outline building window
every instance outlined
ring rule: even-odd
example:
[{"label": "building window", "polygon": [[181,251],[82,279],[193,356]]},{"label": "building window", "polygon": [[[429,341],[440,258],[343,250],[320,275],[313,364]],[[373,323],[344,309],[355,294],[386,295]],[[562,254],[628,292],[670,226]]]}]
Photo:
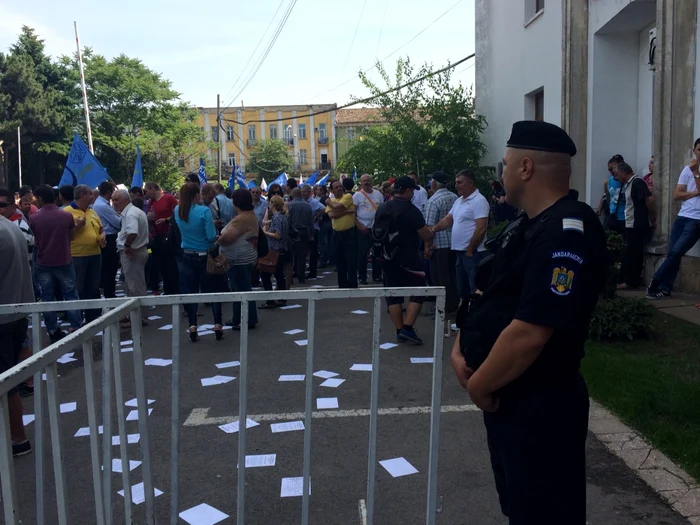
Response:
[{"label": "building window", "polygon": [[355,129],[351,127],[348,127],[346,131],[346,137],[348,141],[353,141],[355,138]]},{"label": "building window", "polygon": [[291,145],[294,143],[292,135],[292,127],[291,125],[287,125],[284,129],[284,140],[286,144]]},{"label": "building window", "polygon": [[233,126],[228,126],[226,131],[227,135],[227,141],[233,141],[234,139],[234,135]]},{"label": "building window", "polygon": [[527,25],[534,18],[544,10],[545,6],[545,0],[525,0],[525,24]]},{"label": "building window", "polygon": [[544,121],[544,92],[545,91],[541,90],[534,95],[534,119],[537,121]]},{"label": "building window", "polygon": [[218,142],[218,127],[214,126],[212,126],[211,129],[211,140],[215,142]]},{"label": "building window", "polygon": [[524,119],[529,120],[544,121],[545,117],[544,94],[544,88],[540,88],[526,95],[525,98]]},{"label": "building window", "polygon": [[302,166],[307,164],[307,150],[305,149],[300,149],[299,152],[299,162]]},{"label": "building window", "polygon": [[251,142],[256,140],[256,126],[254,125],[249,125],[248,128],[248,138]]},{"label": "building window", "polygon": [[233,153],[228,153],[228,166],[231,167],[235,166],[235,154]]},{"label": "building window", "polygon": [[306,139],[306,124],[299,124],[298,127],[298,138],[301,139]]},{"label": "building window", "polygon": [[322,122],[319,126],[318,131],[319,135],[319,139],[327,139],[327,124]]},{"label": "building window", "polygon": [[277,133],[278,129],[276,124],[273,124],[269,126],[269,135],[270,139],[276,139],[278,138]]}]

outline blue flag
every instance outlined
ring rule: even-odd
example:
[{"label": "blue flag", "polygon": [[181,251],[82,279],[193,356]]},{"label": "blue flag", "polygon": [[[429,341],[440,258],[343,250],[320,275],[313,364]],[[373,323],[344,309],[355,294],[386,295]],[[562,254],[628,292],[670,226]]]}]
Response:
[{"label": "blue flag", "polygon": [[238,166],[236,174],[236,178],[238,185],[240,189],[247,189],[248,187],[245,179],[240,168]]},{"label": "blue flag", "polygon": [[206,175],[205,170],[204,159],[200,157],[200,163],[198,173],[200,184],[203,185],[207,183]]},{"label": "blue flag", "polygon": [[143,174],[142,169],[141,154],[139,145],[137,143],[136,150],[136,161],[131,183],[131,187],[143,187]]},{"label": "blue flag", "polygon": [[356,167],[354,167],[353,174],[353,181],[356,185],[357,181],[357,172]]},{"label": "blue flag", "polygon": [[278,184],[282,186],[286,185],[288,178],[285,172],[281,174],[269,184],[271,185],[274,184]]},{"label": "blue flag", "polygon": [[257,186],[256,182],[253,180],[252,180],[248,182],[247,187],[249,189],[251,189]]},{"label": "blue flag", "polygon": [[315,185],[321,186],[325,186],[327,181],[329,177],[331,172],[329,171],[326,175],[319,180]]},{"label": "blue flag", "polygon": [[228,182],[228,186],[232,191],[234,190],[236,175],[235,176],[236,171],[236,167],[234,163]]},{"label": "blue flag", "polygon": [[318,178],[319,171],[316,171],[316,172],[306,179],[305,184],[307,184],[313,186],[316,182],[317,176]]},{"label": "blue flag", "polygon": [[95,188],[102,182],[109,179],[107,172],[100,164],[77,133],[75,133],[64,171],[62,176],[59,182],[58,187],[65,185],[75,186],[79,184],[83,184]]}]

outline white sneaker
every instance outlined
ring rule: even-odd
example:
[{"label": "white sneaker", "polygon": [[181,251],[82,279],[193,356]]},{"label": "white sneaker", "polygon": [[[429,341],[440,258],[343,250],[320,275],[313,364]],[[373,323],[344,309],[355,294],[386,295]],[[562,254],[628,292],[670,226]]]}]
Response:
[{"label": "white sneaker", "polygon": [[456,332],[457,330],[458,332],[458,328],[456,324],[454,323],[453,322],[450,326],[450,328],[451,330]]}]

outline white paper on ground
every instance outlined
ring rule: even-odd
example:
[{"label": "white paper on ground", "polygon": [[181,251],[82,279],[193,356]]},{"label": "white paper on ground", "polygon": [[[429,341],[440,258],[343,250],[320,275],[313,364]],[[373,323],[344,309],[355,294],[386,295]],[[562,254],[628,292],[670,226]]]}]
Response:
[{"label": "white paper on ground", "polygon": [[[280,497],[299,497],[303,495],[303,477],[293,477],[291,478],[282,478],[281,483],[281,490]],[[311,493],[311,478],[309,478],[309,496]]]},{"label": "white paper on ground", "polygon": [[121,346],[125,346],[130,345],[133,343],[133,340],[124,340],[126,341],[121,341]]},{"label": "white paper on ground", "polygon": [[333,273],[329,271],[325,271],[321,273],[323,273],[323,275],[328,275]]},{"label": "white paper on ground", "polygon": [[[145,500],[145,494],[144,483],[142,482],[131,487],[131,496],[133,504],[142,504]],[[163,493],[162,491],[154,487],[154,494],[156,497],[162,495]],[[124,496],[124,492],[125,491],[121,490],[117,493],[122,496]]]},{"label": "white paper on ground", "polygon": [[360,310],[355,310],[351,312],[352,314],[361,315],[367,314],[369,313],[368,311]]},{"label": "white paper on ground", "polygon": [[312,285],[311,288],[322,288],[325,286],[321,285]]},{"label": "white paper on ground", "polygon": [[[138,407],[138,402],[136,397],[132,399],[125,402],[125,406],[132,407]],[[155,402],[155,400],[151,399],[147,399],[147,404],[151,404]]]},{"label": "white paper on ground", "polygon": [[[43,381],[47,381],[47,378],[46,373],[42,373],[42,379]],[[61,377],[61,375],[59,374],[57,374],[56,377]]]},{"label": "white paper on ground", "polygon": [[172,364],[172,359],[152,358],[148,358],[144,363],[145,365],[150,366],[156,366],[163,367],[168,366]]},{"label": "white paper on ground", "polygon": [[[75,433],[74,437],[80,437],[89,436],[90,432],[90,431],[89,427],[82,427]],[[103,426],[101,425],[99,426],[98,427],[98,432],[99,434],[103,434]]]},{"label": "white paper on ground", "polygon": [[372,364],[353,364],[351,368],[349,369],[352,371],[367,371],[371,372],[372,370]]},{"label": "white paper on ground", "polygon": [[222,384],[227,383],[236,379],[235,377],[229,376],[216,375],[212,377],[206,378],[202,378],[201,381],[202,386],[209,386]]},{"label": "white paper on ground", "polygon": [[[276,454],[267,454],[265,455],[247,455],[245,459],[245,468],[251,468],[264,467],[275,466],[276,462]],[[238,463],[237,466],[238,469]]]},{"label": "white paper on ground", "polygon": [[305,375],[280,375],[278,381],[283,382],[304,381],[305,377]]},{"label": "white paper on ground", "polygon": [[295,335],[301,333],[302,333],[306,330],[300,329],[290,329],[292,330],[285,331],[284,334],[289,335]]},{"label": "white paper on ground", "polygon": [[35,421],[35,415],[33,414],[25,414],[22,416],[23,420],[23,425],[25,425],[25,426]]},{"label": "white paper on ground", "polygon": [[122,353],[131,352],[133,352],[133,347],[122,347],[121,350]]},{"label": "white paper on ground", "polygon": [[390,349],[398,346],[398,344],[389,342],[388,342],[380,345],[379,348],[384,349]]},{"label": "white paper on ground", "polygon": [[275,423],[271,425],[271,432],[276,433],[294,431],[305,430],[304,423],[301,421],[292,421],[294,422]]},{"label": "white paper on ground", "polygon": [[[225,425],[221,425],[218,427],[226,433],[235,433],[239,431],[239,421],[234,421]],[[246,429],[261,425],[255,421],[250,419],[246,419]]]},{"label": "white paper on ground", "polygon": [[392,477],[399,477],[417,473],[419,471],[414,467],[403,457],[396,458],[387,460],[379,461],[380,465],[392,475]]},{"label": "white paper on ground", "polygon": [[334,398],[317,398],[317,409],[335,409],[339,408],[338,402],[338,398],[336,397]]},{"label": "white paper on ground", "polygon": [[73,361],[77,361],[78,360],[74,358],[67,354],[61,357],[56,360],[57,362],[62,364],[66,364]]},{"label": "white paper on ground", "polygon": [[303,340],[297,340],[293,342],[299,346],[307,346],[308,344],[308,340],[306,339],[301,339]]},{"label": "white paper on ground", "polygon": [[322,378],[327,379],[338,376],[339,374],[337,373],[324,370],[321,370],[314,373],[313,372],[313,376]]},{"label": "white paper on ground", "polygon": [[211,335],[215,333],[214,331],[210,330],[205,330],[201,331],[198,331],[198,335],[200,336]]},{"label": "white paper on ground", "polygon": [[412,364],[431,363],[433,363],[433,358],[431,357],[422,357],[424,358],[418,357],[411,357],[410,360]]},{"label": "white paper on ground", "polygon": [[155,315],[154,316],[150,316],[149,315],[148,320],[154,321],[153,320],[163,319],[161,318],[163,317]]},{"label": "white paper on ground", "polygon": [[299,304],[292,304],[294,305],[289,305],[281,307],[279,307],[279,309],[284,310],[299,308],[300,308],[303,306]]},{"label": "white paper on ground", "polygon": [[172,324],[168,324],[159,328],[158,330],[171,330],[172,328]]},{"label": "white paper on ground", "polygon": [[213,329],[215,325],[211,324],[203,324],[205,325],[200,325],[198,328],[198,332],[201,334],[202,331],[213,330]]},{"label": "white paper on ground", "polygon": [[66,403],[60,404],[60,413],[67,413],[72,412],[77,410],[77,402],[68,402],[70,403]]},{"label": "white paper on ground", "polygon": [[[127,437],[127,443],[130,444],[135,444],[139,442],[140,438],[140,434],[136,433],[138,434],[128,434]],[[112,436],[112,445],[115,446],[120,445],[120,436]]]},{"label": "white paper on ground", "polygon": [[[112,472],[117,473],[123,473],[122,461],[121,459],[112,459]],[[129,471],[132,471],[139,466],[143,462],[134,460],[129,460]]]},{"label": "white paper on ground", "polygon": [[218,369],[222,369],[240,366],[240,362],[238,361],[230,361],[232,362],[219,363],[215,365]]},{"label": "white paper on ground", "polygon": [[344,380],[346,379],[334,378],[330,378],[320,384],[320,386],[325,387],[336,388],[346,381]]},{"label": "white paper on ground", "polygon": [[[131,411],[130,411],[126,418],[126,421],[137,421],[138,419],[138,410],[133,410]],[[153,410],[153,408],[149,408],[148,412],[149,417]]]},{"label": "white paper on ground", "polygon": [[203,503],[180,513],[178,516],[190,525],[214,525],[229,517],[230,516],[205,503]]}]

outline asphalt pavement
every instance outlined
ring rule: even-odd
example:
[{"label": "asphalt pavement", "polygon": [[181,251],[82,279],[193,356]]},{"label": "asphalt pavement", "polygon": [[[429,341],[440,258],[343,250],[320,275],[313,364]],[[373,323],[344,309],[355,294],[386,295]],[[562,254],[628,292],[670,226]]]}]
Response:
[{"label": "asphalt pavement", "polygon": [[[372,311],[372,299],[359,300],[325,300],[317,304],[314,370],[332,371],[346,381],[336,388],[322,387],[323,378],[314,378],[314,397],[338,397],[338,417],[314,417],[312,427],[310,523],[321,524],[361,524],[361,511],[366,496],[369,419],[361,410],[370,408],[370,372],[349,370],[354,364],[371,363],[372,314],[351,314],[352,310]],[[304,431],[271,433],[271,423],[297,420],[293,413],[304,412],[305,382],[278,382],[280,374],[305,374],[306,348],[294,342],[309,337],[305,332],[290,336],[282,333],[294,329],[306,330],[306,303],[298,300],[299,309],[261,311],[258,327],[249,332],[248,414],[258,415],[260,425],[247,430],[247,455],[276,454],[275,466],[246,469],[246,523],[288,525],[301,523],[301,497],[280,498],[281,478],[302,476]],[[239,359],[239,334],[229,329],[218,343],[210,333],[194,344],[189,341],[182,317],[180,404],[180,512],[205,503],[231,516],[221,523],[235,523],[237,480],[237,433],[227,434],[218,425],[234,420],[238,413],[238,367],[219,369],[214,365]],[[410,358],[432,356],[433,320],[422,314],[415,327],[426,342],[425,346],[402,345],[381,351],[379,407],[386,410],[378,419],[377,461],[403,457],[419,472],[394,478],[380,464],[376,470],[375,524],[416,524],[425,522],[430,416],[420,407],[429,407],[432,364],[412,364]],[[501,515],[491,473],[482,418],[454,378],[447,358],[444,363],[441,416],[439,462],[439,524],[505,525],[508,521]],[[588,523],[592,525],[622,525],[643,523],[672,525],[688,523],[591,435],[588,444]],[[81,351],[75,351],[77,361],[59,366],[60,403],[77,402],[77,410],[60,415],[64,462],[66,470],[69,520],[70,525],[95,524],[89,437],[73,437],[77,430],[88,425]],[[155,400],[148,420],[154,485],[164,493],[156,499],[157,523],[170,523],[171,367],[146,366],[147,397]],[[35,454],[15,459],[21,523],[35,523]],[[148,314],[162,317],[143,330],[144,358],[171,358],[171,331],[157,329],[170,323],[170,308],[159,307]],[[45,456],[46,523],[57,523],[51,453],[47,434]],[[124,400],[135,397],[132,352],[121,353]],[[121,474],[112,474],[114,524],[124,521]],[[387,314],[383,311],[381,343],[394,342],[394,331]],[[200,379],[218,375],[237,377],[228,383],[203,387]],[[94,346],[96,385],[100,386],[101,347],[97,339]],[[134,523],[144,523],[144,503],[134,507]],[[305,285],[335,286],[333,274]],[[212,323],[211,310],[201,305],[200,324]],[[142,481],[143,464],[130,472],[132,485]],[[130,459],[140,460],[140,444],[129,444]],[[137,421],[128,421],[127,433],[138,433]],[[33,413],[32,397],[24,400],[26,413]],[[453,339],[446,337],[443,351],[448,356]],[[34,441],[34,423],[27,426],[30,439]],[[114,434],[116,431],[116,408],[112,409]],[[122,340],[132,339],[129,331],[122,331]],[[225,306],[224,316],[231,316],[231,305]],[[118,458],[119,446],[111,450]]]}]

